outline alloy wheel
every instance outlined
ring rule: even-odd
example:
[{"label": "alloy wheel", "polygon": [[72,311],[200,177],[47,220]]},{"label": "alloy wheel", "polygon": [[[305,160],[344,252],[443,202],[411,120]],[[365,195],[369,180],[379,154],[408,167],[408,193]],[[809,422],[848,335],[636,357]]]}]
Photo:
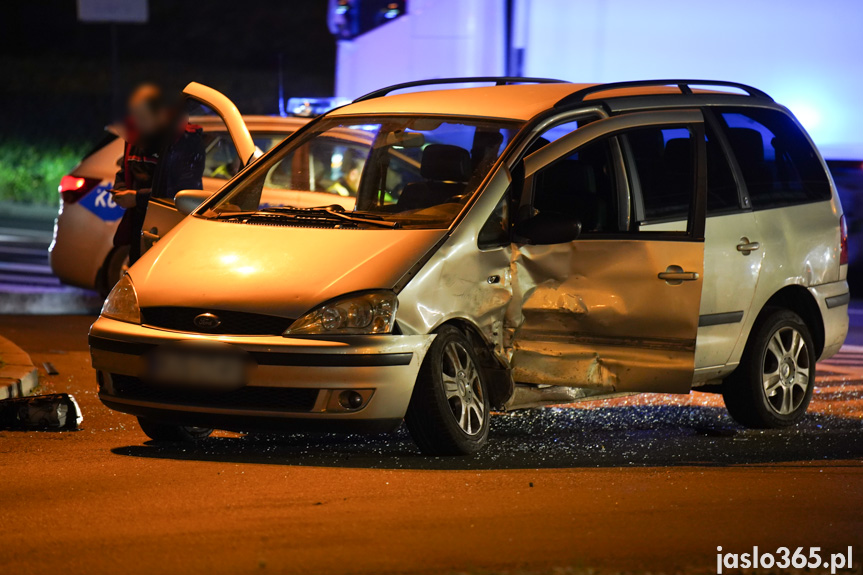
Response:
[{"label": "alloy wheel", "polygon": [[782,327],[771,336],[764,354],[762,381],[767,404],[779,415],[788,415],[798,409],[805,399],[811,381],[810,370],[810,358],[806,342],[800,332],[793,327]]},{"label": "alloy wheel", "polygon": [[486,416],[485,403],[479,373],[465,347],[460,342],[450,341],[444,349],[441,369],[445,392],[445,396],[454,417],[461,429],[469,435],[477,435],[481,430]]}]

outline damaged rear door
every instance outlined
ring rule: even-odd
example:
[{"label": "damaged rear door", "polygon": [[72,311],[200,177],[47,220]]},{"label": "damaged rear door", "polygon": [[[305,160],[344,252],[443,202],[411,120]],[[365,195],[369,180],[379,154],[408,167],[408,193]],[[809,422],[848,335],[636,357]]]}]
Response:
[{"label": "damaged rear door", "polygon": [[[697,109],[632,113],[595,121],[527,156],[524,160],[524,190],[519,204],[511,268],[514,306],[510,309],[511,361],[515,382],[585,387],[608,391],[689,392],[692,380],[703,276],[706,178],[703,116]],[[555,232],[565,236],[580,223],[581,231],[574,241],[555,241]]]}]

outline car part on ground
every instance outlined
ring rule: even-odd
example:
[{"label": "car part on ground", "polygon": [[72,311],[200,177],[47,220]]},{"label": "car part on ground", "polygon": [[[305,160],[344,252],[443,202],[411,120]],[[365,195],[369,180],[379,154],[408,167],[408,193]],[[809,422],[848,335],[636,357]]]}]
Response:
[{"label": "car part on ground", "polygon": [[72,395],[64,393],[58,393],[0,400],[0,429],[39,431],[69,431],[78,430],[83,420],[83,415],[77,402]]}]

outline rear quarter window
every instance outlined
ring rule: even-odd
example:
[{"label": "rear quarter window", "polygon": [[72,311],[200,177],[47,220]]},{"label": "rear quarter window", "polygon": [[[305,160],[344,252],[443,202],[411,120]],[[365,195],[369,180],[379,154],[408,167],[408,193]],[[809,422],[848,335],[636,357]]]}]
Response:
[{"label": "rear quarter window", "polygon": [[766,209],[829,200],[831,192],[828,176],[816,152],[804,134],[791,118],[784,113],[776,110],[754,108],[719,108],[718,112],[722,118],[730,145],[741,171],[754,209]]}]

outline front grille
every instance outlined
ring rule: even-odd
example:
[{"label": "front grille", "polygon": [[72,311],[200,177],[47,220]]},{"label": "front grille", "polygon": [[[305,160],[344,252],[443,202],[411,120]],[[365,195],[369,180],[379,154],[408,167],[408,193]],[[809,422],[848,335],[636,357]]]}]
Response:
[{"label": "front grille", "polygon": [[[149,307],[141,309],[143,323],[150,326],[185,332],[227,335],[281,335],[293,323],[293,319],[263,314],[233,311],[183,307]],[[217,327],[211,328],[200,327],[195,325],[195,318],[203,314],[214,314],[222,321]]]},{"label": "front grille", "polygon": [[135,377],[116,374],[111,374],[116,397],[159,403],[205,407],[217,407],[243,409],[250,408],[285,411],[308,412],[314,406],[319,390],[310,388],[277,388],[248,386],[227,392],[206,392],[148,385]]}]

